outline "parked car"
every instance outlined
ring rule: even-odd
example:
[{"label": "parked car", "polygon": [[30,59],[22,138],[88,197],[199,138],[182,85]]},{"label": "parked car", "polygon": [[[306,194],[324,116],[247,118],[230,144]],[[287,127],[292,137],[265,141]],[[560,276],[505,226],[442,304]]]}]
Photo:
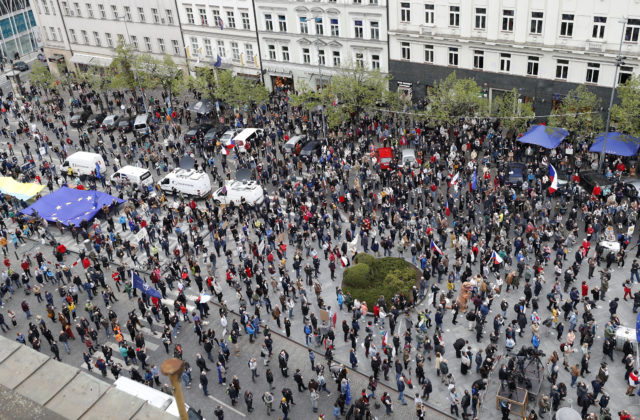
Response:
[{"label": "parked car", "polygon": [[92,115],[92,113],[89,109],[85,109],[80,112],[74,114],[70,119],[70,125],[73,127],[79,127],[83,126]]},{"label": "parked car", "polygon": [[301,149],[307,144],[308,140],[308,136],[304,134],[302,135],[298,135],[293,137],[287,141],[284,145],[284,149],[286,153],[292,155],[297,153],[298,147]]},{"label": "parked car", "polygon": [[527,174],[527,169],[526,164],[518,162],[512,162],[507,165],[507,168],[505,178],[505,185],[512,185],[521,186],[526,178]]},{"label": "parked car", "polygon": [[375,154],[377,160],[380,166],[380,169],[385,170],[389,170],[393,168],[393,157],[394,159],[393,149],[390,147],[380,147],[376,149]]},{"label": "parked car", "polygon": [[213,127],[208,130],[205,134],[204,136],[204,140],[205,144],[216,142],[219,136],[230,128],[226,127],[228,126],[224,126],[220,125],[220,126]]},{"label": "parked car", "polygon": [[103,129],[108,131],[112,131],[118,127],[118,124],[121,118],[121,115],[117,114],[111,114],[113,115],[108,115],[102,122],[102,127]]},{"label": "parked car", "polygon": [[301,159],[306,162],[311,160],[314,154],[317,155],[320,153],[321,147],[321,143],[318,141],[312,141],[308,143],[301,149],[300,154]]},{"label": "parked car", "polygon": [[127,133],[132,131],[134,123],[134,119],[129,119],[125,118],[120,120],[118,123],[118,130],[123,133]]},{"label": "parked car", "polygon": [[23,72],[29,70],[29,66],[23,61],[15,61],[13,64],[13,69]]},{"label": "parked car", "polygon": [[92,128],[97,129],[101,124],[106,117],[106,113],[102,112],[92,115],[87,121],[87,125]]},{"label": "parked car", "polygon": [[200,135],[204,136],[205,133],[212,128],[212,124],[202,124],[197,126],[192,127],[185,133],[184,138],[184,142],[191,142],[197,140],[198,136]]}]

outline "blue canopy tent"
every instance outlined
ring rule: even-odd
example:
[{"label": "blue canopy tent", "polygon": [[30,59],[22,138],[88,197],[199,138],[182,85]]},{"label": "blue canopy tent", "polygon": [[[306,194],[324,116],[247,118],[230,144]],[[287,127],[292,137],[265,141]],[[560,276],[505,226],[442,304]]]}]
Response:
[{"label": "blue canopy tent", "polygon": [[530,128],[530,130],[517,140],[522,143],[524,143],[537,145],[549,149],[554,149],[559,145],[568,134],[568,131],[562,128],[549,127],[542,125],[537,125]]},{"label": "blue canopy tent", "polygon": [[82,220],[90,221],[105,206],[124,203],[124,200],[118,198],[102,192],[90,190],[79,190],[66,187],[62,187],[54,192],[43,197],[20,212],[26,215],[34,215],[34,213],[50,222],[55,222],[59,221],[64,225],[68,226],[72,224],[78,226]]},{"label": "blue canopy tent", "polygon": [[[640,139],[629,135],[617,132],[608,132],[606,138],[607,136],[605,153],[622,156],[635,156],[640,148]],[[604,147],[605,133],[598,133],[593,144],[590,148],[590,152],[601,153]]]}]

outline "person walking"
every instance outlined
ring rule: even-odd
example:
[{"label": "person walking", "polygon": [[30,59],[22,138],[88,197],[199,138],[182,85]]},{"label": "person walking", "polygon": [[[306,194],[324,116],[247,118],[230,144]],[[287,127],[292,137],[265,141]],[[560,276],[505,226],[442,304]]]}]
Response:
[{"label": "person walking", "polygon": [[274,398],[272,394],[268,391],[267,391],[263,394],[262,399],[265,405],[267,411],[267,415],[270,416],[271,412],[273,409],[272,405],[274,400]]},{"label": "person walking", "polygon": [[208,379],[206,375],[206,371],[202,370],[200,376],[200,386],[205,396],[207,396],[209,395],[208,390]]},{"label": "person walking", "polygon": [[281,400],[280,407],[282,411],[283,415],[283,416],[282,420],[288,420],[289,408],[289,403],[288,405],[287,400],[284,396]]}]

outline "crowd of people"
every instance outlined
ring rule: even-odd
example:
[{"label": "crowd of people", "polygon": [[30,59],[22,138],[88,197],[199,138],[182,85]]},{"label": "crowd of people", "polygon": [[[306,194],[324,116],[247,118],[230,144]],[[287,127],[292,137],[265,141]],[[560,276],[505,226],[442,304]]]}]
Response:
[{"label": "crowd of people", "polygon": [[[43,183],[51,192],[64,184],[101,189],[126,200],[119,208],[105,208],[98,217],[108,225],[88,220],[71,227],[18,213],[25,203],[3,195],[0,242],[5,256],[1,300],[18,299],[28,323],[12,309],[4,312],[14,325],[9,326],[0,314],[0,326],[40,352],[44,336],[54,357],[60,359],[60,346],[85,346],[85,367],[118,377],[124,366],[111,360],[113,352],[105,340],[115,340],[132,379],[172,392],[169,386],[161,383],[157,356],[153,362],[146,351],[143,322],[161,339],[166,355],[192,361],[199,369],[199,388],[207,396],[211,369],[235,408],[242,397],[249,412],[254,411],[252,389],[241,390],[238,375],[226,375],[229,358],[246,354],[245,346],[260,349],[261,363],[254,356],[247,361],[253,382],[262,376],[270,388],[259,396],[267,410],[298,417],[291,388],[274,392],[273,354],[282,378],[289,378],[289,365],[299,392],[308,393],[314,413],[321,398],[331,399],[334,418],[368,419],[379,409],[390,415],[410,395],[418,419],[427,417],[430,394],[441,387],[452,416],[478,419],[490,380],[497,378],[505,389],[513,385],[516,358],[529,348],[544,362],[544,382],[535,407],[526,407],[529,420],[557,411],[575,386],[577,404],[584,419],[613,418],[609,405],[611,382],[620,382],[634,400],[639,382],[632,343],[616,343],[616,329],[622,325],[618,314],[640,307],[640,291],[633,289],[634,280],[640,281],[640,248],[632,233],[638,216],[638,198],[627,196],[620,178],[630,173],[623,160],[607,158],[605,172],[613,187],[596,186],[591,192],[581,187],[580,173],[595,162],[586,141],[572,140],[548,152],[518,143],[516,134],[502,131],[499,121],[469,118],[452,127],[430,127],[421,123],[409,128],[389,115],[366,115],[349,125],[329,132],[319,153],[306,160],[282,147],[296,133],[321,139],[322,119],[290,106],[291,91],[275,91],[267,105],[250,108],[249,112],[210,117],[190,113],[188,100],[169,111],[164,100],[148,100],[152,127],[150,136],[81,129],[76,140],[68,125],[69,116],[88,103],[97,109],[98,94],[78,85],[68,107],[62,97],[46,101],[36,92],[5,106],[3,134],[9,143],[0,171],[21,181]],[[131,185],[111,185],[98,176],[81,177],[57,167],[75,149],[100,152],[114,169],[127,164],[150,169],[157,177],[179,166],[180,157],[189,155],[220,187],[242,167],[268,191],[263,204],[216,206],[210,198],[200,200]],[[404,257],[422,273],[411,295],[381,296],[377,302],[365,302],[341,289],[336,273],[351,265],[356,252]],[[180,127],[212,118],[222,124],[264,128],[264,135],[246,150],[228,149],[198,132],[195,141],[183,142]],[[286,349],[273,352],[273,328],[291,337],[292,320],[299,318],[314,377],[307,380],[299,370],[306,361],[290,358]],[[382,170],[373,153],[378,146],[392,146],[397,161],[403,148],[414,148],[418,164]],[[106,106],[134,115],[143,105],[128,92],[114,94]],[[609,377],[609,365],[591,361],[594,343],[611,362],[622,359],[624,376]],[[177,338],[186,323],[197,336],[199,350],[187,355]],[[78,244],[88,239],[91,245],[72,255],[58,238],[69,232]],[[551,193],[550,163],[568,178],[564,189]],[[352,369],[369,375],[366,388],[352,396]],[[30,256],[19,252],[26,239],[40,242],[49,250]],[[132,276],[140,276],[152,284],[158,295],[132,289]],[[523,179],[512,183],[508,171],[512,162],[525,162]],[[214,296],[210,303],[188,298],[189,292]],[[149,233],[137,242],[122,237],[144,229]],[[503,400],[499,407],[504,420],[515,407]],[[193,376],[188,362],[182,381],[189,390]],[[380,381],[395,389],[397,399],[388,391],[376,394]],[[593,315],[601,304],[608,308],[606,318]],[[336,382],[336,396],[328,388],[328,377]],[[620,420],[632,419],[630,411],[619,411]],[[213,414],[223,419],[224,409],[217,405]],[[176,290],[177,297],[167,304],[168,292]],[[31,316],[34,306],[48,315]],[[624,356],[613,357],[617,345]],[[625,287],[613,285],[612,276]]]}]

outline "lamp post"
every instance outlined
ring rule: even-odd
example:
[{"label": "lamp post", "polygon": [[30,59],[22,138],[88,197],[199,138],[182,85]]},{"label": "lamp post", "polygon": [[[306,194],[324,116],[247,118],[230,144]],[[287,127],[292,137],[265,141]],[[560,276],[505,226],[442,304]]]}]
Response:
[{"label": "lamp post", "polygon": [[185,368],[184,362],[182,360],[175,358],[170,358],[163,362],[160,368],[162,373],[170,378],[171,383],[174,389],[174,393],[180,417],[180,420],[188,420],[188,416],[184,399],[180,383],[180,378]]},{"label": "lamp post", "polygon": [[[145,109],[145,112],[149,112],[149,110],[145,93],[141,85],[139,78],[137,74],[137,69],[133,68],[132,67],[134,78],[136,81],[141,92],[142,97],[143,101],[143,105]],[[127,16],[125,12],[122,17],[122,21],[124,22],[125,30],[126,32],[129,45],[131,45],[131,37],[128,30],[127,20]],[[135,63],[131,63],[129,64],[133,64]]]},{"label": "lamp post", "polygon": [[613,104],[615,95],[618,76],[620,66],[624,64],[625,57],[621,55],[627,21],[627,19],[622,20],[623,26],[619,46],[618,53],[615,59],[615,72],[614,79],[612,84],[609,107],[608,109],[603,143],[598,165],[598,171],[602,171],[604,163],[608,136],[610,127],[611,111]]},{"label": "lamp post", "polygon": [[[324,85],[321,73],[321,66],[319,50],[320,46],[320,41],[319,37],[318,28],[319,18],[321,22],[322,17],[315,17],[314,20],[315,25],[314,28],[316,35],[316,44],[318,55],[317,62],[318,60],[318,68],[319,86],[319,90],[323,89]],[[325,118],[325,110],[323,105],[321,105],[322,128],[323,140],[326,139]]]}]

